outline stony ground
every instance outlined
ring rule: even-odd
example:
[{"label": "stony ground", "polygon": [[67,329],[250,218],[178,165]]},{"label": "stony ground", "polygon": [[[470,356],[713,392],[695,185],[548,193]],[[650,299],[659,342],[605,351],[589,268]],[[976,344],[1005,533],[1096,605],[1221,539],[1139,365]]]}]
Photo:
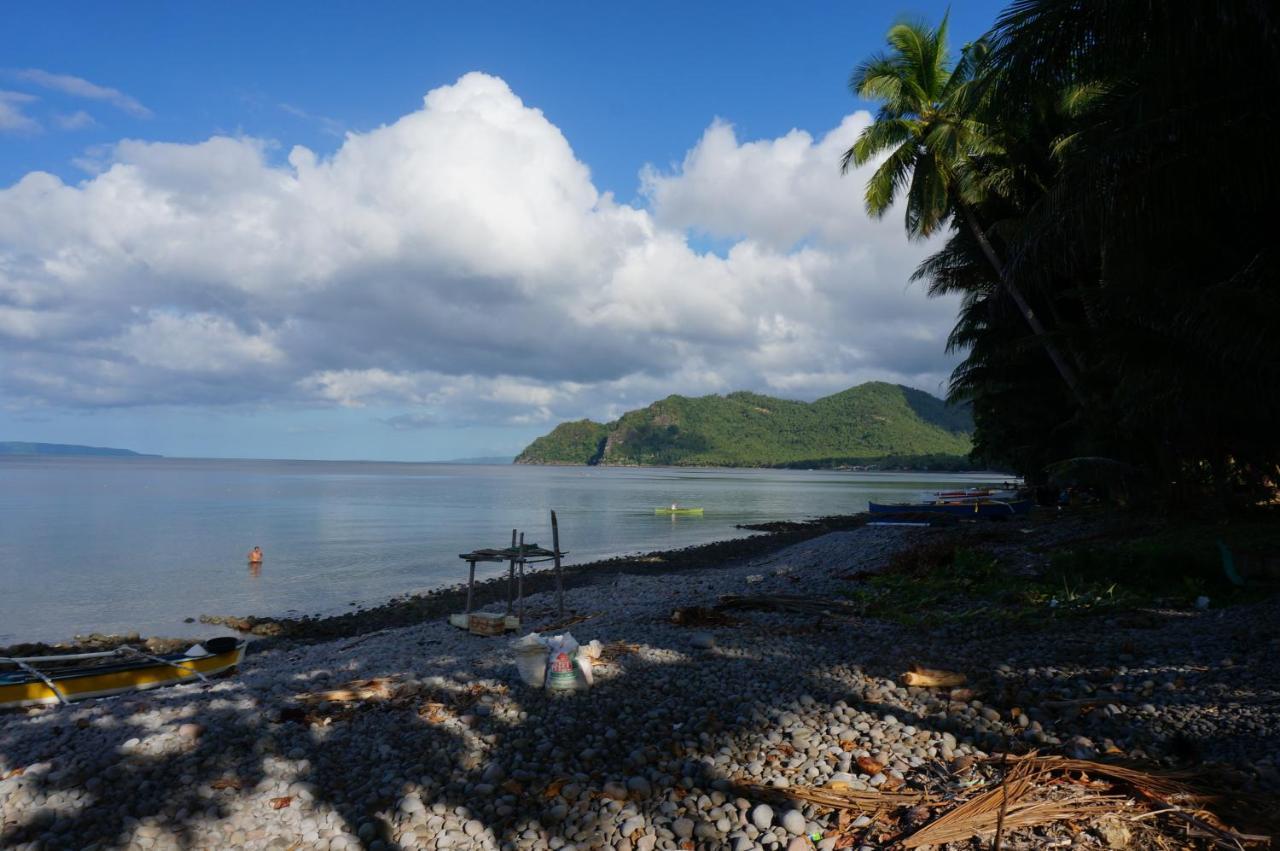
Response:
[{"label": "stony ground", "polygon": [[[1009,634],[974,620],[921,631],[871,617],[838,623],[792,614],[735,612],[732,625],[685,627],[670,623],[673,608],[711,604],[726,593],[840,594],[860,571],[880,570],[895,551],[944,531],[867,527],[826,535],[752,562],[669,575],[619,576],[568,593],[571,610],[598,615],[570,629],[581,642],[597,639],[614,647],[588,692],[554,695],[519,683],[508,639],[471,637],[437,621],[311,645],[278,644],[247,658],[241,675],[207,687],[185,686],[84,704],[0,716],[0,848],[429,848],[796,849],[836,847],[833,815],[741,795],[743,780],[782,787],[842,781],[862,790],[944,776],[997,749],[1040,748],[1080,755],[1121,754],[1155,763],[1225,763],[1237,789],[1266,793],[1280,785],[1280,684],[1268,662],[1280,647],[1278,605],[1270,601],[1218,611],[1168,611],[1083,618]],[[975,694],[965,702],[896,683],[912,661],[969,673]],[[312,704],[296,697],[370,677],[396,677],[395,699]],[[1072,832],[1010,835],[1004,847],[1103,847],[1115,837],[1086,827]],[[1065,532],[1044,526],[1031,535],[1005,531],[1002,558],[1036,560],[1025,547]],[[553,620],[551,596],[531,599],[533,623]],[[877,827],[864,817],[852,826],[865,831],[854,846],[876,847]],[[868,776],[859,757],[884,765]]]}]

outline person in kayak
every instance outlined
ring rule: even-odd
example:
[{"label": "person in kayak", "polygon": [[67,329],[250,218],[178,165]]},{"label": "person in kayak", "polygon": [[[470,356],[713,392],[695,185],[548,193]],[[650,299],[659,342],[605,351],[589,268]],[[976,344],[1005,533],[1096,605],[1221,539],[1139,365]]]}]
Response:
[{"label": "person in kayak", "polygon": [[670,508],[673,512],[677,511],[678,509],[677,503],[673,501]]}]

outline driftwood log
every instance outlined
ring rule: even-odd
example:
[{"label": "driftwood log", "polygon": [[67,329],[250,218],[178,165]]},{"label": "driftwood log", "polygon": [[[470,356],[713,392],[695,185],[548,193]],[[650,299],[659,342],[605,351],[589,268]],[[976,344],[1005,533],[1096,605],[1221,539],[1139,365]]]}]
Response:
[{"label": "driftwood log", "polygon": [[913,665],[911,670],[906,672],[902,676],[902,680],[905,685],[910,686],[937,688],[954,688],[964,685],[967,679],[965,674],[943,670],[926,668],[918,665]]},{"label": "driftwood log", "polygon": [[864,612],[861,605],[849,601],[802,595],[768,594],[764,595],[741,596],[731,595],[722,596],[715,608],[722,611],[747,610],[785,612],[852,622],[860,619]]}]

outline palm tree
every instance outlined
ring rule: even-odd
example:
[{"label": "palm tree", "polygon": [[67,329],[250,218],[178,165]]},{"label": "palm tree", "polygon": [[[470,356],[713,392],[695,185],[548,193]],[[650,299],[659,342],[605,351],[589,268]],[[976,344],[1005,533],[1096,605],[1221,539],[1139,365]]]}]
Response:
[{"label": "palm tree", "polygon": [[1001,260],[973,209],[967,167],[972,157],[990,150],[994,143],[967,106],[974,101],[970,90],[984,46],[981,42],[966,49],[953,69],[950,64],[946,43],[947,21],[946,16],[935,30],[920,22],[902,22],[891,28],[886,37],[892,52],[874,56],[854,70],[849,86],[859,97],[882,102],[876,118],[842,157],[842,173],[871,161],[887,150],[889,154],[866,184],[866,203],[869,214],[878,218],[886,213],[900,194],[905,194],[907,233],[913,238],[925,238],[936,232],[958,212],[973,234],[1001,286],[1013,301],[1080,406],[1086,407],[1076,375],[1017,286],[1008,280]]},{"label": "palm tree", "polygon": [[[1085,99],[1073,98],[1070,132],[1056,146],[1053,185],[1020,224],[1016,247],[1006,253],[1006,278],[1021,285],[1053,267],[1076,270],[1077,284],[1096,316],[1078,343],[1087,349],[1095,393],[1090,399],[1109,440],[1124,434],[1128,457],[1155,471],[1155,481],[1202,482],[1200,491],[1222,505],[1238,497],[1234,485],[1279,478],[1280,444],[1279,360],[1264,343],[1280,325],[1280,252],[1275,251],[1274,227],[1264,214],[1280,192],[1280,160],[1275,155],[1276,104],[1280,102],[1280,7],[1263,0],[1202,4],[1152,3],[1147,0],[1109,0],[1105,3],[1012,0],[989,34],[991,66],[999,69],[1002,103],[1023,103],[1029,92],[1084,92]],[[1252,483],[1239,492],[1257,493]]]}]

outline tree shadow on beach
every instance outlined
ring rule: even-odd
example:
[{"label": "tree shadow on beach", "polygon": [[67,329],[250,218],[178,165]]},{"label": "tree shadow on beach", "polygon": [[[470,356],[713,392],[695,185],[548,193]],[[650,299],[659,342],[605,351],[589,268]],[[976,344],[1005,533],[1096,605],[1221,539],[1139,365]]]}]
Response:
[{"label": "tree shadow on beach", "polygon": [[[207,692],[195,685],[0,718],[0,766],[13,766],[21,753],[27,772],[6,782],[29,803],[0,832],[2,846],[97,847],[326,847],[384,848],[423,847],[452,829],[457,847],[504,847],[528,837],[588,844],[628,840],[593,822],[590,812],[630,813],[708,819],[697,799],[715,790],[732,802],[736,782],[785,768],[796,783],[815,782],[804,760],[821,760],[820,778],[847,766],[851,753],[828,745],[812,754],[783,734],[793,713],[837,706],[881,722],[887,714],[919,736],[945,732],[983,751],[1037,746],[1012,721],[1010,710],[1026,695],[1051,692],[1055,680],[1016,674],[1018,668],[1054,668],[1104,683],[1116,668],[1083,663],[1099,657],[1064,640],[1020,652],[998,636],[951,644],[912,638],[905,628],[874,622],[786,629],[776,619],[713,630],[720,647],[707,653],[692,649],[689,630],[662,624],[645,629],[651,645],[668,651],[657,658],[623,654],[601,672],[590,691],[559,695],[520,685],[501,640],[491,639],[495,653],[472,661],[430,654],[432,641],[423,641],[424,662],[409,672],[387,670],[387,663],[354,642],[329,654],[342,663],[295,674],[280,694],[248,664],[245,678],[222,681]],[[1072,719],[1046,712],[1035,719],[1064,742],[1073,734],[1166,752],[1156,724],[1126,705],[1126,712],[1093,709]],[[895,682],[910,660],[969,671],[984,705],[1001,714],[998,725],[940,695],[906,691]],[[1232,679],[1231,668],[1216,669],[1190,641],[1153,647],[1141,670],[1157,680],[1195,666],[1207,681],[1184,697],[1192,713]],[[406,698],[302,703],[294,695],[336,688],[352,679],[403,674],[418,681]],[[1234,731],[1208,728],[1200,743],[1204,753],[1275,752],[1251,721]],[[879,741],[851,725],[852,754],[885,752],[911,770],[900,739]],[[787,680],[760,682],[759,670],[791,669]],[[1256,683],[1258,701],[1276,700],[1274,681]],[[722,839],[694,837],[698,848],[721,848]],[[161,724],[142,710],[174,710]],[[995,665],[1013,657],[1009,674],[996,676]],[[1247,663],[1244,637],[1231,651]],[[745,814],[735,809],[731,827],[745,825]],[[925,759],[941,761],[947,756],[935,746]],[[924,648],[937,655],[925,660],[911,658]],[[1115,646],[1141,637],[1123,634]],[[1023,699],[1023,712],[1040,711]]]},{"label": "tree shadow on beach", "polygon": [[[21,718],[4,717],[0,754],[10,765],[13,752],[30,755],[21,775],[10,779],[12,797],[23,791],[28,802],[19,822],[5,822],[0,842],[4,847],[32,841],[39,847],[81,847],[94,841],[104,847],[121,846],[153,833],[152,826],[159,819],[180,845],[186,846],[186,835],[192,824],[222,819],[230,813],[225,800],[212,786],[231,777],[240,788],[256,786],[265,777],[260,757],[253,749],[262,720],[247,710],[215,700],[202,701],[197,711],[179,721],[198,723],[211,733],[187,743],[173,742],[162,752],[153,751],[150,739],[158,731],[139,714],[165,704],[187,706],[192,694],[119,698],[137,713],[95,717],[91,706],[53,707]],[[74,753],[80,758],[69,763],[65,755]],[[170,727],[173,739],[179,739],[175,724]]]}]

